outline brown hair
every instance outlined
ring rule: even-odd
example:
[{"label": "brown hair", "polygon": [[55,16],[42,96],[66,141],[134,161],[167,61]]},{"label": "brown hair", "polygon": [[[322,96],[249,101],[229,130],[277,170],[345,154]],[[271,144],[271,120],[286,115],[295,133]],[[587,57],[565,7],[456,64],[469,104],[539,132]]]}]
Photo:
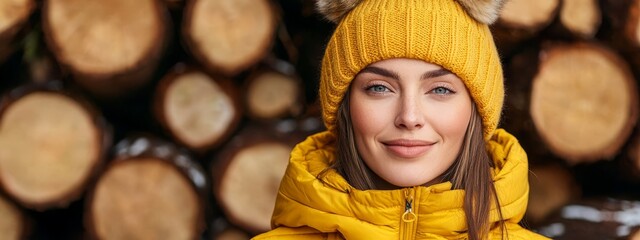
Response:
[{"label": "brown hair", "polygon": [[[489,218],[492,202],[494,202],[501,220],[500,225],[503,237],[506,230],[499,202],[493,181],[491,177],[490,169],[494,164],[487,152],[483,136],[482,121],[476,109],[475,103],[473,103],[471,117],[466,132],[464,140],[457,158],[450,168],[443,175],[443,181],[451,181],[454,189],[465,189],[464,208],[469,238],[471,240],[485,239],[490,231]],[[348,89],[337,113],[337,120],[336,161],[330,166],[346,179],[349,184],[358,189],[363,190],[376,189],[374,181],[374,174],[364,162],[360,156],[355,145],[353,129],[350,113],[349,101],[350,91]]]}]

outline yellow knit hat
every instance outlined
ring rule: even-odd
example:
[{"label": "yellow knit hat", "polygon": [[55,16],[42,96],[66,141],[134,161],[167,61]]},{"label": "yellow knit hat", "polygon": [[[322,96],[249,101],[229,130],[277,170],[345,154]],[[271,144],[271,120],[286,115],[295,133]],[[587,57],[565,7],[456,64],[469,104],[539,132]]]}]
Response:
[{"label": "yellow knit hat", "polygon": [[468,5],[487,3],[493,4],[497,1],[477,0],[411,0],[365,0],[361,1],[341,0],[353,4],[353,9],[343,9],[333,6],[322,6],[324,1],[318,1],[318,7],[327,17],[339,23],[327,46],[322,64],[319,95],[322,107],[324,123],[328,130],[335,133],[337,110],[351,82],[360,70],[371,64],[385,59],[398,58],[407,58],[423,60],[430,63],[439,65],[457,75],[465,84],[477,106],[477,110],[481,116],[484,129],[484,137],[487,141],[496,130],[501,114],[504,96],[503,75],[500,60],[491,34],[487,25],[495,20],[500,3],[491,12]]}]

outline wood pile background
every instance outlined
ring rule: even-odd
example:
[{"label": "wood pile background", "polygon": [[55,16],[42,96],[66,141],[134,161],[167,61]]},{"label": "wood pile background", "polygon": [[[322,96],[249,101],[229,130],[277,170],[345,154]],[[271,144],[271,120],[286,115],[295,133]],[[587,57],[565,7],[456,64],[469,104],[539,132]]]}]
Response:
[{"label": "wood pile background", "polygon": [[[244,239],[268,229],[275,194],[293,145],[323,128],[317,99],[319,61],[334,26],[315,14],[312,0],[99,0],[1,0],[0,5],[0,187],[0,239]],[[497,24],[492,27],[505,70],[506,102],[501,126],[517,136],[529,155],[531,192],[525,225],[555,239],[640,239],[640,133],[638,124],[640,64],[640,0],[509,0]]]}]

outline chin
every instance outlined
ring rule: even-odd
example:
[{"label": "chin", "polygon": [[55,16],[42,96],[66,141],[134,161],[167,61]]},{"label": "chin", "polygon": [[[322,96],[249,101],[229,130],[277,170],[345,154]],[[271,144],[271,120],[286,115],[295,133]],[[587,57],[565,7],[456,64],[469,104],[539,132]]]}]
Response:
[{"label": "chin", "polygon": [[389,183],[395,186],[404,188],[405,187],[411,187],[424,185],[429,183],[434,180],[432,179],[434,178],[431,178],[427,179],[393,179],[387,180]]}]

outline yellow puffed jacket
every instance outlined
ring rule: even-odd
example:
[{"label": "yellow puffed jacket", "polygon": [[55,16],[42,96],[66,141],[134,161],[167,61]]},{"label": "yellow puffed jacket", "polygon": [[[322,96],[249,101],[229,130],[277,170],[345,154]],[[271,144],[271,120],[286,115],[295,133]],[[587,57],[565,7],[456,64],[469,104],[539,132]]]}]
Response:
[{"label": "yellow puffed jacket", "polygon": [[[417,187],[394,190],[358,190],[349,185],[344,178],[335,171],[331,170],[321,180],[317,178],[318,174],[328,167],[334,156],[334,137],[328,131],[311,136],[296,146],[292,152],[290,162],[280,186],[272,219],[272,231],[259,235],[253,239],[353,239],[357,240],[386,239],[466,239],[466,225],[463,207],[464,190],[452,190],[450,181],[426,187]],[[505,220],[509,240],[547,239],[518,225],[526,210],[529,189],[528,178],[527,156],[515,137],[500,128],[488,143],[488,149],[495,162],[493,177],[502,208],[502,213]],[[407,209],[405,204],[407,199],[413,199],[411,209],[418,218],[412,222],[406,222],[401,219]],[[490,239],[500,239],[500,227],[494,227],[490,234]],[[495,223],[498,219],[497,212],[493,209],[489,220]]]}]

